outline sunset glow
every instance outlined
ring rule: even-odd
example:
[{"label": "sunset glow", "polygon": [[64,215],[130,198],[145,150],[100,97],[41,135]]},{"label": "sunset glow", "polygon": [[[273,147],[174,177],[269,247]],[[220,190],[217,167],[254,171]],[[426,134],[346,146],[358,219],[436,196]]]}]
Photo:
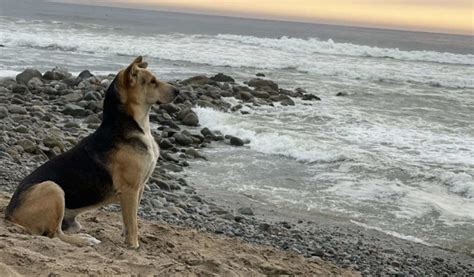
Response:
[{"label": "sunset glow", "polygon": [[260,18],[312,22],[376,27],[385,28],[395,28],[468,34],[473,34],[473,20],[474,9],[472,0],[381,0],[334,0],[330,1],[314,0],[296,0],[292,1],[280,0],[222,0],[218,1],[206,0],[201,1],[183,0],[143,0],[133,1],[117,0],[83,1],[78,0],[70,2],[90,2],[114,5],[152,8],[176,11],[206,13],[233,16],[255,17]]}]

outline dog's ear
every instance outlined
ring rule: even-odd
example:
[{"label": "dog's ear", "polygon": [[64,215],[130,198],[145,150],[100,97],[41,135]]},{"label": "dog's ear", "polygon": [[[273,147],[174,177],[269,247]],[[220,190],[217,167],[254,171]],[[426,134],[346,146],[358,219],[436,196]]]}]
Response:
[{"label": "dog's ear", "polygon": [[138,64],[138,67],[141,68],[146,69],[148,67],[148,63],[146,62],[142,62]]},{"label": "dog's ear", "polygon": [[[125,79],[128,84],[133,85],[136,81],[136,79],[138,67],[145,68],[146,68],[147,63],[146,62],[142,62],[143,59],[142,56],[139,56],[125,69],[124,74]],[[139,66],[143,64],[146,64],[145,67]]]}]

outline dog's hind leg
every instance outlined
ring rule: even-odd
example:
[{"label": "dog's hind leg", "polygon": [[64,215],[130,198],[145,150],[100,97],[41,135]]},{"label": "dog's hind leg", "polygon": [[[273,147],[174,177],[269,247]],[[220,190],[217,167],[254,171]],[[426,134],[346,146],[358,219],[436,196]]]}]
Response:
[{"label": "dog's hind leg", "polygon": [[43,235],[50,237],[57,237],[63,241],[80,246],[92,245],[100,243],[97,239],[85,234],[67,235],[62,232],[61,225],[64,217],[65,207],[65,203],[64,192],[59,185],[51,181],[47,181],[35,185],[22,193],[21,202],[11,214],[9,218],[11,221],[22,226],[32,234]]}]

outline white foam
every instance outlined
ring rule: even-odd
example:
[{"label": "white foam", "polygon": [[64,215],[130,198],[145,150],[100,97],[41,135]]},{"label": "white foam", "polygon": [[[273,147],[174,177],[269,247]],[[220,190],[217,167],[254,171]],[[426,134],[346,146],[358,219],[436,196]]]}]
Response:
[{"label": "white foam", "polygon": [[[110,60],[110,55],[143,55],[173,61],[185,61],[216,66],[249,67],[264,69],[286,69],[293,68],[299,71],[328,76],[386,82],[408,82],[451,87],[474,87],[469,67],[456,65],[474,65],[474,55],[465,55],[427,51],[404,51],[344,43],[336,43],[332,40],[322,41],[315,38],[301,39],[285,37],[279,38],[263,38],[225,34],[217,35],[200,35],[166,34],[135,36],[115,33],[116,31],[91,25],[69,24],[55,24],[46,22],[20,23],[0,18],[0,43],[10,46],[46,49],[54,51],[67,51],[81,53],[93,53],[95,56]],[[442,65],[431,63],[444,63]]]},{"label": "white foam", "polygon": [[435,246],[432,244],[428,243],[421,239],[410,235],[404,235],[395,231],[385,230],[381,228],[368,225],[354,220],[349,220],[353,223],[364,228],[378,231],[398,238],[422,244],[429,246]]},{"label": "white foam", "polygon": [[249,147],[262,153],[269,154],[281,155],[301,161],[316,163],[314,162],[328,163],[342,161],[348,159],[344,154],[334,151],[323,152],[308,140],[304,137],[299,137],[295,134],[286,134],[270,129],[266,129],[262,127],[258,127],[252,120],[247,121],[240,116],[235,115],[214,110],[210,108],[204,108],[198,107],[194,109],[200,120],[200,124],[214,130],[218,130],[227,135],[231,135],[250,140]]}]

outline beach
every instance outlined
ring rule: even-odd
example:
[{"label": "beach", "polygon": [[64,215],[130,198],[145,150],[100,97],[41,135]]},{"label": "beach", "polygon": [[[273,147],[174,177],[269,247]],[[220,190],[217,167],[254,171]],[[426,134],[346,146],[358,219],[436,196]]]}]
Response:
[{"label": "beach", "polygon": [[[68,4],[58,1],[0,0],[0,191],[10,195],[20,180],[45,161],[71,148],[100,125],[104,93],[116,73],[141,54],[156,77],[180,88],[181,94],[173,104],[154,106],[151,115],[152,130],[161,150],[158,165],[146,188],[139,214],[143,220],[164,222],[173,228],[188,228],[218,237],[231,237],[252,245],[264,245],[294,254],[305,261],[330,262],[342,270],[357,272],[365,276],[473,275],[474,234],[474,109],[474,48],[471,36],[205,15],[140,9]],[[99,212],[114,216],[120,207],[112,205]]]},{"label": "beach", "polygon": [[[392,274],[413,275],[471,275],[474,269],[471,255],[428,245],[421,241],[408,240],[352,223],[345,219],[314,213],[310,216],[263,204],[248,197],[230,196],[224,191],[200,191],[186,175],[186,169],[196,161],[210,162],[212,156],[205,154],[204,149],[218,146],[233,149],[244,148],[250,141],[199,126],[199,118],[193,110],[197,107],[224,111],[245,117],[245,108],[254,107],[256,102],[275,108],[295,105],[294,99],[300,99],[310,105],[320,103],[319,98],[300,89],[292,91],[281,88],[274,90],[278,84],[270,80],[255,78],[245,84],[237,84],[230,75],[219,74],[209,77],[201,75],[173,83],[182,91],[174,103],[154,107],[150,117],[153,126],[157,126],[153,133],[161,149],[158,165],[146,187],[138,215],[150,222],[160,222],[169,228],[193,228],[194,232],[203,232],[212,236],[229,237],[255,245],[263,245],[287,251],[285,255],[295,255],[305,264],[330,262],[338,266],[331,274],[339,275],[347,270],[368,275]],[[30,69],[13,78],[3,78],[0,83],[0,99],[7,104],[0,107],[1,151],[0,186],[4,192],[11,194],[22,177],[48,159],[69,149],[81,139],[97,128],[100,123],[101,102],[105,90],[114,76],[94,76],[87,70],[75,76],[66,71],[54,70],[43,73]],[[99,212],[90,212],[86,216],[91,222],[87,224],[100,240],[107,236],[97,231],[103,223],[102,218],[115,218],[114,226],[121,223],[116,213],[120,208],[112,204]],[[302,275],[315,275],[310,267],[298,269]],[[13,259],[2,261],[17,270],[20,265]],[[185,267],[182,272],[196,274],[194,267]],[[257,274],[270,274],[261,268],[252,268]],[[64,273],[78,273],[74,267],[69,270],[62,267]],[[5,237],[17,236],[14,231],[4,233]],[[35,237],[22,234],[24,239],[35,241]],[[95,271],[91,269],[90,273],[105,274],[109,271]],[[148,268],[146,272],[159,272],[157,268]],[[101,251],[102,245],[87,251]],[[160,238],[160,230],[153,234]],[[281,265],[285,270],[289,270],[288,265]],[[137,261],[130,260],[131,264],[136,265]],[[116,271],[123,274],[129,271]],[[41,239],[35,245],[45,241]],[[56,268],[45,266],[49,270]]]}]

